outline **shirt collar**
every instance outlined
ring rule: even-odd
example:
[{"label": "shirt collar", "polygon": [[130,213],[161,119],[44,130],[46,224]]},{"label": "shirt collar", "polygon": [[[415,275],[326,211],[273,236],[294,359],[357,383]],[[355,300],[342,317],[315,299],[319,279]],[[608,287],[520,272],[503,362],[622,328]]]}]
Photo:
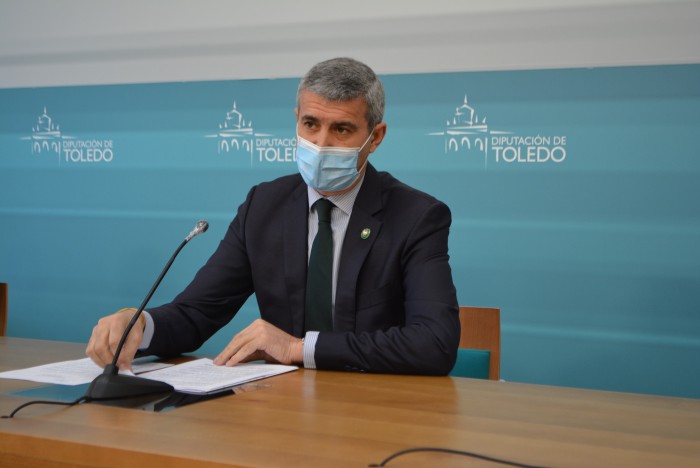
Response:
[{"label": "shirt collar", "polygon": [[[359,183],[348,192],[342,194],[325,197],[326,198],[342,211],[348,215],[352,214],[352,209],[360,189],[364,181],[364,175]],[[324,197],[311,187],[307,186],[308,202],[309,210],[316,201]]]}]

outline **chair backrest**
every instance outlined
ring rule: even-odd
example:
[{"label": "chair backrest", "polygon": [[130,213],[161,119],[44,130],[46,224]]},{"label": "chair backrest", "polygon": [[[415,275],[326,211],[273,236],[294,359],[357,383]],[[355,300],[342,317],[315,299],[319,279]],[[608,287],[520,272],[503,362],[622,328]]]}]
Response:
[{"label": "chair backrest", "polygon": [[489,379],[490,361],[490,352],[485,350],[479,350],[463,348],[459,348],[456,363],[449,375],[453,377],[460,377],[484,379]]},{"label": "chair backrest", "polygon": [[459,346],[461,348],[477,349],[490,351],[490,361],[489,380],[500,380],[500,308],[461,306],[459,313],[460,317],[461,334]]},{"label": "chair backrest", "polygon": [[0,283],[0,336],[5,336],[6,332],[8,311],[8,283]]}]

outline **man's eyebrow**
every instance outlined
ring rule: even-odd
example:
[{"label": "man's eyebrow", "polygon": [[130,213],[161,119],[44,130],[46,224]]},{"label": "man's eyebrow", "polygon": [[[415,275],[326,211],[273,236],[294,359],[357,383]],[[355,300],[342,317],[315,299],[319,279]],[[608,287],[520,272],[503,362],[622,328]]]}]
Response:
[{"label": "man's eyebrow", "polygon": [[358,126],[357,124],[351,121],[336,121],[338,122],[334,122],[331,124],[335,127],[346,127],[355,130],[359,127]]},{"label": "man's eyebrow", "polygon": [[[359,127],[355,122],[351,121],[342,120],[340,121],[334,121],[330,124],[334,127],[346,127],[356,131]],[[305,114],[301,118],[301,120],[304,121],[316,123],[320,122],[320,119],[312,115]]]},{"label": "man's eyebrow", "polygon": [[304,115],[300,118],[303,120],[307,121],[311,121],[318,122],[319,120],[319,119],[311,115]]}]

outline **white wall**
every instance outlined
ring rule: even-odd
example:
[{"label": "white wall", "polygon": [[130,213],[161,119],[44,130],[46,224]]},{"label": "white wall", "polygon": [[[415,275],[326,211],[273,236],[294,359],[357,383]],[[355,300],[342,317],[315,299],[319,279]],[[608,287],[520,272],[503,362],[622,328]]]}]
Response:
[{"label": "white wall", "polygon": [[700,1],[584,0],[497,0],[479,1],[433,0],[358,0],[351,2],[312,0],[285,1],[281,0],[154,0],[150,1],[38,0],[0,0],[0,87],[13,87],[286,77],[301,75],[316,61],[344,54],[365,61],[381,73],[530,69],[688,63],[700,63]]}]

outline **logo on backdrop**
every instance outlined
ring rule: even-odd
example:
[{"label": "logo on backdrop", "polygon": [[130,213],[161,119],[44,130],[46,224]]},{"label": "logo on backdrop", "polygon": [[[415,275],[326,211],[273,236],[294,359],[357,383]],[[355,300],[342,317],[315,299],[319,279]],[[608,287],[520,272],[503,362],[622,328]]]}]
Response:
[{"label": "logo on backdrop", "polygon": [[92,139],[86,140],[63,134],[59,126],[48,113],[45,106],[43,112],[38,116],[36,124],[32,129],[32,135],[20,139],[31,141],[31,154],[44,154],[57,156],[59,164],[64,163],[109,163],[114,160],[113,140]]},{"label": "logo on backdrop", "polygon": [[268,133],[261,133],[254,130],[252,120],[247,120],[234,101],[232,109],[226,113],[224,121],[219,124],[218,133],[205,135],[205,138],[217,139],[218,154],[230,154],[234,156],[249,156],[251,167],[255,163],[262,164],[285,163],[296,163],[296,138],[280,138]]},{"label": "logo on backdrop", "polygon": [[456,108],[455,113],[446,123],[444,131],[431,133],[429,135],[443,137],[445,154],[463,154],[469,158],[476,157],[483,160],[484,168],[488,168],[489,163],[502,164],[560,164],[567,158],[566,136],[562,135],[553,136],[545,135],[516,135],[511,132],[490,128],[486,120],[486,116],[479,116],[474,108],[469,105],[467,95],[465,95],[463,104]]}]

